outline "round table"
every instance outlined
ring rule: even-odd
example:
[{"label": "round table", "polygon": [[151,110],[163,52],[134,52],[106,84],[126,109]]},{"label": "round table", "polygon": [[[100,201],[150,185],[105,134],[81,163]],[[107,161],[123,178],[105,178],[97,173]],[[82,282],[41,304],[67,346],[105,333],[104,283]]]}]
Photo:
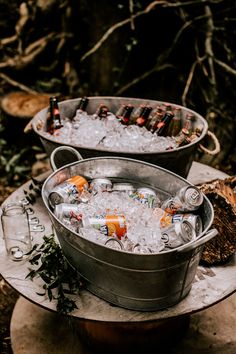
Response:
[{"label": "round table", "polygon": [[[189,295],[177,305],[159,311],[149,312],[142,312],[124,309],[108,303],[85,290],[81,291],[80,295],[75,298],[78,309],[74,310],[71,318],[75,324],[79,342],[81,335],[87,341],[101,349],[106,343],[108,349],[118,347],[121,339],[126,349],[134,342],[141,348],[143,343],[151,348],[154,344],[167,339],[166,334],[178,339],[187,327],[190,315],[203,310],[221,301],[236,291],[236,258],[232,257],[230,261],[221,266],[209,267],[199,266]],[[29,261],[14,262],[9,260],[6,254],[3,240],[0,233],[0,265],[1,273],[5,280],[24,297],[27,301],[21,298],[16,305],[13,315],[11,327],[13,347],[13,351],[20,353],[14,333],[18,333],[19,321],[17,317],[21,319],[20,324],[21,326],[27,313],[31,312],[30,321],[35,320],[35,326],[39,332],[37,317],[33,315],[39,313],[38,319],[44,312],[46,317],[51,319],[55,326],[55,321],[59,325],[55,301],[49,301],[46,297],[36,294],[42,292],[42,284],[39,279],[32,281],[25,277],[29,271]],[[190,171],[188,179],[191,183],[196,184],[218,178],[222,179],[228,177],[224,173],[205,165],[194,162]],[[43,235],[51,234],[52,228],[49,217],[40,197],[38,197],[35,204],[30,205],[34,217],[38,217],[40,224],[45,225],[45,231],[31,231],[33,243],[41,243]],[[23,198],[24,192],[29,186],[30,182],[27,182],[6,199],[3,204]],[[57,353],[88,353],[78,344],[79,351],[64,351],[63,346],[57,347]],[[27,345],[21,353],[34,354],[31,347]],[[57,332],[53,326],[54,330],[48,331],[48,336]],[[60,320],[60,324],[69,322],[65,318]],[[74,332],[67,328],[67,343],[69,333]],[[14,321],[18,323],[18,331],[14,326]],[[45,320],[43,322],[43,332],[45,332]],[[42,174],[41,179],[47,177]],[[21,309],[25,308],[24,314]],[[27,351],[26,347],[32,350]],[[31,322],[31,328],[34,327]]]}]

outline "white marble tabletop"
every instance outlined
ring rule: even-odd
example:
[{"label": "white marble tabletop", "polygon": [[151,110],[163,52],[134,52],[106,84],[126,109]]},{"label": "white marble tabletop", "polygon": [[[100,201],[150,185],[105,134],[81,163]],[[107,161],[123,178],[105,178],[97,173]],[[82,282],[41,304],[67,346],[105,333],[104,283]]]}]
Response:
[{"label": "white marble tabletop", "polygon": [[[74,310],[72,315],[78,318],[100,321],[119,322],[135,322],[166,319],[182,315],[189,314],[202,310],[217,303],[235,292],[236,288],[236,257],[234,257],[224,265],[212,267],[208,267],[198,266],[197,273],[191,290],[186,298],[176,305],[162,310],[151,312],[142,312],[124,309],[110,304],[85,290],[81,291],[80,295],[72,297],[76,302],[78,309]],[[30,265],[28,261],[15,262],[8,259],[6,253],[2,236],[2,231],[0,227],[0,271],[5,280],[24,297],[36,304],[52,311],[56,311],[56,303],[43,296],[37,295],[37,292],[42,294],[42,284],[39,279],[32,281],[25,276],[28,274]],[[227,178],[226,174],[222,172],[205,165],[194,162],[189,173],[188,179],[191,183],[196,184],[219,178]],[[46,210],[40,197],[38,197],[36,203],[31,206],[34,211],[33,216],[38,217],[40,221],[45,227],[45,232],[31,232],[33,239],[33,243],[41,243],[43,236],[52,233],[52,227]],[[4,203],[21,199],[24,195],[23,190],[28,188],[29,181],[8,197]]]}]

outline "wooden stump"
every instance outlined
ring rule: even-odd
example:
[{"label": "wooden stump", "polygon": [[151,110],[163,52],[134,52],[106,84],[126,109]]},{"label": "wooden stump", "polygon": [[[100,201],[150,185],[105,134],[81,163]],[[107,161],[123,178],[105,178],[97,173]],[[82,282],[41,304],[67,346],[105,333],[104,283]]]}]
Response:
[{"label": "wooden stump", "polygon": [[236,250],[236,175],[222,180],[217,179],[206,183],[204,183],[198,186],[207,197],[208,197],[212,204],[214,209],[214,215],[213,226],[218,230],[219,234],[212,240],[206,243],[204,247],[201,259],[204,262],[208,264],[216,264],[225,262],[233,255]]},{"label": "wooden stump", "polygon": [[20,92],[12,92],[4,96],[1,101],[1,107],[5,113],[11,116],[24,119],[30,119],[38,112],[49,105],[49,99],[50,95],[46,94],[32,94],[24,92],[18,91]]}]

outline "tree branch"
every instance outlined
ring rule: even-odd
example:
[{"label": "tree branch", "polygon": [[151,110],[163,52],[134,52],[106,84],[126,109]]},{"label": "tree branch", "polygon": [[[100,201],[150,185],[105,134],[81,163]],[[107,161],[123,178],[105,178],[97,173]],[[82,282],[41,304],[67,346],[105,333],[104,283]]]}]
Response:
[{"label": "tree branch", "polygon": [[236,76],[236,69],[231,68],[229,65],[215,58],[214,59],[213,58],[214,62],[222,68],[228,73],[234,76]]},{"label": "tree branch", "polygon": [[38,94],[38,92],[34,90],[33,90],[26,86],[12,79],[8,76],[2,73],[0,73],[0,77],[5,81],[12,85],[12,86],[20,88],[21,90],[32,94]]},{"label": "tree branch", "polygon": [[161,66],[157,67],[157,65],[148,71],[144,73],[140,76],[133,79],[133,80],[122,87],[115,93],[115,95],[119,95],[121,94],[133,86],[137,84],[148,77],[149,76],[155,72],[163,71],[164,70],[168,68],[173,67],[173,65],[169,64],[164,64]]},{"label": "tree branch", "polygon": [[212,85],[216,87],[216,80],[214,66],[213,58],[214,56],[212,46],[212,40],[213,36],[214,28],[213,18],[211,10],[209,6],[205,6],[205,13],[207,17],[207,27],[205,43],[205,52],[207,56],[210,70],[210,81]]}]

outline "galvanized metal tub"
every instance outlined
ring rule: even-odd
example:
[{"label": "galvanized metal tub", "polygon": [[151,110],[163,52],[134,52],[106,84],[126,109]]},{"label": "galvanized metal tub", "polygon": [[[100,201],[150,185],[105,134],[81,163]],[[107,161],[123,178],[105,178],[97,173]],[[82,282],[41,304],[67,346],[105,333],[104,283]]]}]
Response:
[{"label": "galvanized metal tub", "polygon": [[[177,149],[158,152],[142,152],[114,151],[104,148],[91,148],[82,146],[79,142],[75,145],[62,143],[45,136],[45,123],[47,115],[47,108],[44,109],[37,113],[31,122],[33,130],[39,137],[48,155],[49,156],[56,147],[63,145],[71,146],[77,149],[84,158],[107,156],[119,156],[132,158],[151,163],[165,168],[176,173],[182,177],[186,177],[192,164],[196,150],[202,140],[205,136],[208,130],[208,126],[207,122],[200,114],[179,105],[173,104],[173,106],[182,108],[183,113],[190,112],[194,114],[195,118],[194,126],[201,127],[202,131],[199,137],[188,145],[177,148]],[[87,108],[88,114],[93,114],[101,103],[107,105],[111,112],[115,113],[122,103],[132,104],[136,107],[140,104],[147,104],[155,108],[157,104],[162,104],[167,102],[143,99],[120,97],[89,97],[89,103]],[[71,118],[75,115],[80,98],[61,101],[59,107],[61,116]]]},{"label": "galvanized metal tub", "polygon": [[163,168],[144,162],[127,158],[117,157],[101,157],[87,159],[72,163],[60,168],[49,176],[42,187],[42,198],[56,231],[62,249],[69,262],[78,270],[84,280],[85,287],[94,294],[112,303],[125,308],[143,311],[158,310],[171,306],[181,301],[189,292],[191,288],[204,244],[218,233],[215,229],[210,230],[214,215],[213,208],[206,196],[199,212],[203,222],[203,232],[193,241],[178,248],[160,253],[143,255],[114,250],[86,239],[71,231],[56,218],[48,203],[48,196],[54,186],[75,175],[85,176],[88,180],[98,177],[107,177],[113,180],[124,180],[144,184],[156,189],[163,200],[168,196],[175,193],[179,188],[191,184],[183,178]]}]

